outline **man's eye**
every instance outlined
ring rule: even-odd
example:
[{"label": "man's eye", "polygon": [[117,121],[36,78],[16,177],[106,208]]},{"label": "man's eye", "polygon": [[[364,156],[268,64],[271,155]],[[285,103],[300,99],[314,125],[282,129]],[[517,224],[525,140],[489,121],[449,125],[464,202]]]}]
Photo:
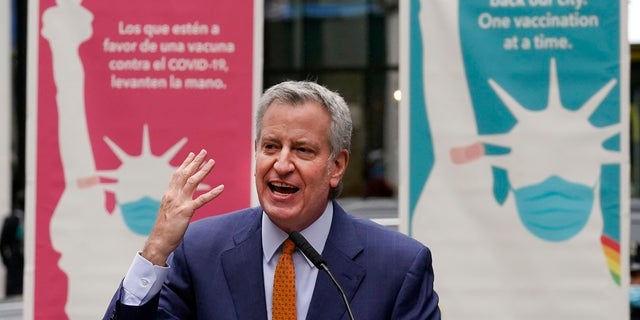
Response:
[{"label": "man's eye", "polygon": [[310,158],[314,156],[315,154],[315,149],[311,148],[300,147],[302,148],[297,148],[297,152],[303,157],[306,158]]}]

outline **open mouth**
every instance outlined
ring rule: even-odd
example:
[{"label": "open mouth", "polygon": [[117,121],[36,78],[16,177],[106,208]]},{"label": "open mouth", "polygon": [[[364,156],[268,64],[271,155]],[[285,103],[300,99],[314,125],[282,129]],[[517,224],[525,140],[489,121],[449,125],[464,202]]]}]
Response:
[{"label": "open mouth", "polygon": [[273,183],[269,183],[269,188],[274,192],[282,194],[292,194],[298,191],[299,189],[298,187],[292,186],[284,183],[278,182],[271,182]]}]

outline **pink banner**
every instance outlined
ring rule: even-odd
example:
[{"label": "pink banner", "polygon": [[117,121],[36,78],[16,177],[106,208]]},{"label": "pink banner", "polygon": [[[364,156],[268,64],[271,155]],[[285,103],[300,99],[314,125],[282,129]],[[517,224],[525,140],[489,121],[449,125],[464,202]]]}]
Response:
[{"label": "pink banner", "polygon": [[188,153],[205,148],[216,162],[216,167],[201,189],[225,183],[225,193],[198,211],[196,219],[245,207],[250,204],[252,130],[253,64],[253,2],[221,1],[70,1],[40,0],[39,26],[31,26],[38,34],[37,71],[37,128],[30,128],[32,135],[37,131],[37,154],[36,171],[29,174],[35,181],[35,261],[33,315],[35,319],[95,319],[101,316],[136,251],[140,249],[154,221],[160,199],[174,170]]}]

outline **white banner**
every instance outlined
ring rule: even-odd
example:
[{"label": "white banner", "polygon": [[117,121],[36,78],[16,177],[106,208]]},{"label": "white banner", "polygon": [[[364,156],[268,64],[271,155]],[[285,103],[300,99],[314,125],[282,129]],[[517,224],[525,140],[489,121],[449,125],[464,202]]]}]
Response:
[{"label": "white banner", "polygon": [[401,126],[401,154],[408,156],[402,160],[400,206],[403,230],[432,248],[436,278],[435,287],[441,297],[441,307],[445,319],[628,319],[628,239],[629,203],[628,46],[626,30],[626,1],[487,0],[483,1],[413,0],[403,4],[406,36],[403,40],[402,91],[408,93],[403,100]]}]

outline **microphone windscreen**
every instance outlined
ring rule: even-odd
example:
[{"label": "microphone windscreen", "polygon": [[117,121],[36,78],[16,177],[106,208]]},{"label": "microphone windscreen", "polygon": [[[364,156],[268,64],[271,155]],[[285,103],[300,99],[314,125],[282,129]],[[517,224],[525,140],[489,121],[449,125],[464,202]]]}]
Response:
[{"label": "microphone windscreen", "polygon": [[303,253],[316,267],[320,269],[323,264],[326,265],[326,261],[324,259],[300,233],[296,231],[292,231],[289,235],[291,239],[295,244]]}]

